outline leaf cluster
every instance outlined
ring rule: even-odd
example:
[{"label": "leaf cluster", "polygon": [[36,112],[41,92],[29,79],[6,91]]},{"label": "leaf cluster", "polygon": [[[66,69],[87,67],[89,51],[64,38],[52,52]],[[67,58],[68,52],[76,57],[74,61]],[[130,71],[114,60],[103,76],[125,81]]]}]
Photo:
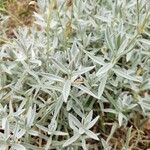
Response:
[{"label": "leaf cluster", "polygon": [[[1,129],[0,138],[0,149],[4,150],[9,148],[18,150],[31,149],[43,150],[56,149],[76,150],[82,147],[85,150],[94,148],[95,144],[92,145],[89,139],[93,139],[97,141],[97,148],[111,149],[111,145],[108,144],[111,137],[116,129],[122,126],[126,127],[128,123],[132,121],[134,125],[138,127],[141,123],[135,124],[134,120],[135,118],[134,114],[140,115],[144,118],[150,117],[150,101],[149,97],[150,81],[150,76],[149,72],[150,68],[150,20],[150,6],[146,0],[129,1],[119,0],[75,0],[71,2],[60,0],[38,0],[39,12],[34,14],[35,20],[35,26],[29,28],[25,27],[19,28],[15,31],[15,37],[11,43],[3,44],[0,48],[0,125]],[[106,132],[108,138],[104,140],[100,133],[105,131],[105,125],[107,121],[113,124],[110,135]],[[132,126],[127,133],[128,140],[124,142],[124,149],[129,149],[129,141]],[[94,127],[99,128],[98,132],[95,132]]]}]

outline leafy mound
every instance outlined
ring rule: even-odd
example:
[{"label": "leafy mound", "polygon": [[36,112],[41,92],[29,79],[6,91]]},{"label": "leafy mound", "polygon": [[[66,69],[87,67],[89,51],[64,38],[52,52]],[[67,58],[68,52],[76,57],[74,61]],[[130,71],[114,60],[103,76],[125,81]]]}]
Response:
[{"label": "leafy mound", "polygon": [[[52,0],[49,2],[46,0],[38,0],[39,12],[34,14],[36,20],[34,27],[30,28],[24,27],[14,31],[15,37],[11,43],[2,44],[0,51],[0,122],[1,126],[0,139],[0,149],[3,150],[10,148],[20,150],[29,149],[38,150],[59,149],[76,150],[81,148],[85,150],[89,149],[125,149],[136,148],[136,143],[132,144],[130,140],[131,138],[133,129],[140,129],[145,119],[150,118],[150,102],[149,98],[150,80],[149,76],[150,64],[149,60],[150,56],[150,33],[149,35],[150,27],[150,6],[148,1],[144,0],[131,1],[95,0],[68,0],[64,1],[60,0]],[[126,134],[120,146],[111,142],[114,133],[117,129],[122,127],[126,128]]]}]

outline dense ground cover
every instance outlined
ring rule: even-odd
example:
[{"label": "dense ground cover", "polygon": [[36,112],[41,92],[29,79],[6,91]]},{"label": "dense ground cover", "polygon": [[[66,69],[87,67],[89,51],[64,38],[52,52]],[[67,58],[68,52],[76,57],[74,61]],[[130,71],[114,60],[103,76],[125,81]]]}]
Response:
[{"label": "dense ground cover", "polygon": [[15,149],[19,150],[30,149],[45,150],[54,149],[58,150],[62,149],[73,150],[110,150],[148,150],[150,147],[150,90],[150,4],[148,0],[83,0],[38,0],[37,2],[29,1],[4,1],[0,0],[1,14],[1,24],[0,67],[0,150]]}]

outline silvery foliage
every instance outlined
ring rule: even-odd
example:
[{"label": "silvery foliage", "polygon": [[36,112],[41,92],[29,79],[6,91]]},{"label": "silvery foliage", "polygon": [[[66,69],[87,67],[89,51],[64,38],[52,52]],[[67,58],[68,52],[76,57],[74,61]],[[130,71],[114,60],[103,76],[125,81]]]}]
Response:
[{"label": "silvery foliage", "polygon": [[[122,0],[118,1],[108,0],[74,0],[72,6],[67,6],[67,2],[58,0],[56,5],[55,0],[38,0],[39,12],[34,14],[35,18],[35,25],[30,29],[26,27],[20,28],[14,31],[16,38],[10,43],[2,44],[0,51],[0,121],[1,125],[0,142],[0,150],[9,148],[18,150],[31,149],[46,149],[60,149],[75,150],[81,147],[86,150],[90,145],[86,142],[88,137],[95,140],[100,140],[105,149],[112,149],[105,140],[100,138],[100,135],[91,129],[96,124],[100,125],[98,119],[101,112],[113,113],[118,121],[118,126],[125,126],[131,117],[132,112],[137,112],[146,117],[150,117],[150,102],[148,92],[150,85],[149,71],[150,69],[150,43],[149,38],[150,24],[149,20],[150,14],[148,0],[128,1]],[[44,142],[40,145],[34,143],[37,139]]]}]

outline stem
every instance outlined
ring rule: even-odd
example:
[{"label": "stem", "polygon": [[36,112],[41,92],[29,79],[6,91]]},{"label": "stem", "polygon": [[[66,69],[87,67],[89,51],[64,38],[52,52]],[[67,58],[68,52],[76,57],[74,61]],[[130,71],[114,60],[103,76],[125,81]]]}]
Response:
[{"label": "stem", "polygon": [[137,0],[137,27],[139,24],[139,0]]},{"label": "stem", "polygon": [[51,15],[51,7],[49,8],[50,10],[48,11],[47,24],[46,28],[47,40],[47,48],[46,55],[48,51],[49,51],[50,45],[50,27]]}]

